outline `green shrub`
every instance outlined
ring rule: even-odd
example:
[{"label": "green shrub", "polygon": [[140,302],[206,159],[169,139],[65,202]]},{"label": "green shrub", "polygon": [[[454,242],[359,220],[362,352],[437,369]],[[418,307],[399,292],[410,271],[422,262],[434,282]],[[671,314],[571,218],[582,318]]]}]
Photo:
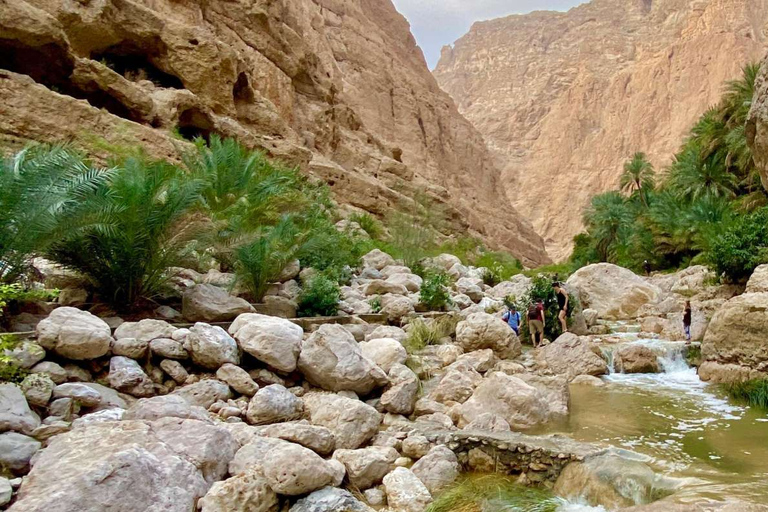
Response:
[{"label": "green shrub", "polygon": [[380,296],[376,296],[368,300],[370,306],[371,306],[373,313],[379,313],[382,309],[382,305],[381,298]]},{"label": "green shrub", "polygon": [[757,379],[749,381],[724,385],[725,390],[732,398],[755,407],[768,410],[768,379]]},{"label": "green shrub", "polygon": [[516,477],[498,474],[469,474],[462,477],[446,490],[436,496],[434,502],[427,508],[425,512],[469,512],[492,511],[536,512],[555,512],[563,504],[548,491],[541,489],[524,486],[516,482]]},{"label": "green shrub", "polygon": [[420,301],[429,311],[439,311],[444,309],[453,303],[450,298],[449,287],[451,281],[449,276],[443,272],[431,270],[426,272],[420,291]]},{"label": "green shrub", "polygon": [[428,321],[418,318],[410,322],[407,337],[403,344],[409,354],[414,354],[430,345],[439,344],[443,338],[454,335],[459,319],[458,315],[447,315]]},{"label": "green shrub", "polygon": [[335,316],[338,312],[338,305],[341,298],[341,292],[338,283],[332,279],[324,275],[320,274],[312,279],[308,285],[303,289],[298,301],[298,315],[302,317],[325,316]]},{"label": "green shrub", "polygon": [[347,282],[351,277],[351,270],[360,266],[361,257],[372,249],[373,245],[370,240],[356,236],[348,231],[338,231],[334,225],[328,220],[319,221],[311,226],[310,239],[297,254],[304,268],[311,267],[342,283]]},{"label": "green shrub", "polygon": [[349,218],[349,220],[356,223],[374,240],[379,239],[383,236],[384,229],[381,223],[375,217],[368,213],[353,213]]},{"label": "green shrub", "polygon": [[[523,318],[523,324],[520,332],[520,336],[523,341],[530,339],[530,332],[528,328],[527,313],[530,305],[535,303],[539,300],[543,301],[545,313],[545,329],[544,336],[553,342],[562,332],[559,320],[558,321],[559,308],[556,296],[552,286],[553,276],[541,274],[532,278],[532,285],[528,293],[521,297],[517,298],[516,306],[518,310]],[[569,297],[571,311],[574,311],[574,297]],[[512,300],[511,297],[506,300]]]},{"label": "green shrub", "polygon": [[516,258],[508,253],[500,252],[483,252],[481,256],[472,261],[472,264],[477,267],[484,267],[489,270],[483,276],[485,284],[491,286],[507,280],[523,271],[522,263]]},{"label": "green shrub", "polygon": [[485,267],[482,272],[481,277],[485,285],[493,287],[502,282],[502,280],[498,272],[491,268]]},{"label": "green shrub", "polygon": [[0,334],[0,382],[5,382],[20,383],[29,374],[28,370],[19,367],[15,359],[5,354],[7,350],[13,350],[18,344],[20,340],[14,336]]},{"label": "green shrub", "polygon": [[754,213],[740,218],[711,239],[706,254],[706,258],[711,267],[718,275],[722,275],[731,282],[741,282],[748,278],[759,264],[768,261],[768,208],[762,208]]},{"label": "green shrub", "polygon": [[417,193],[412,204],[407,209],[392,213],[387,220],[390,238],[386,251],[397,259],[402,259],[405,265],[411,268],[420,260],[434,252],[437,247],[437,240],[439,232],[444,228],[446,214],[443,208],[424,193]]},{"label": "green shrub", "polygon": [[25,290],[19,283],[12,284],[0,284],[0,317],[3,317],[3,312],[7,306],[14,302],[52,301],[59,295],[59,290],[53,289],[33,289]]},{"label": "green shrub", "polygon": [[133,307],[143,299],[149,299],[161,293],[167,278],[166,272],[169,267],[183,265],[190,241],[199,233],[199,226],[189,220],[189,214],[198,201],[202,182],[186,176],[177,168],[165,162],[131,158],[122,163],[108,182],[102,185],[98,192],[98,215],[101,219],[100,227],[84,229],[53,245],[47,252],[49,258],[88,277],[100,298],[120,310]]}]

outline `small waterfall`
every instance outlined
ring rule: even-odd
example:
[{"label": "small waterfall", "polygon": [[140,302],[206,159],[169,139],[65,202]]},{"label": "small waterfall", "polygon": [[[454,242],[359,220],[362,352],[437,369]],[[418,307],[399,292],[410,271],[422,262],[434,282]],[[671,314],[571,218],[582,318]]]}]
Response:
[{"label": "small waterfall", "polygon": [[609,374],[616,374],[615,363],[615,353],[623,348],[634,345],[641,345],[651,350],[656,356],[663,373],[669,374],[683,372],[688,372],[691,370],[686,360],[686,356],[687,348],[684,342],[674,342],[661,340],[645,339],[641,339],[636,341],[612,345],[602,346],[601,351],[608,364]]}]

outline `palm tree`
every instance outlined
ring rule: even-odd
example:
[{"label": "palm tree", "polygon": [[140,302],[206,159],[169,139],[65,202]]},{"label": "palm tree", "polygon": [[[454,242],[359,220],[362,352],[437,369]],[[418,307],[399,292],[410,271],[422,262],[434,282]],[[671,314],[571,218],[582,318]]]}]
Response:
[{"label": "palm tree", "polygon": [[129,158],[119,165],[111,179],[100,187],[98,209],[107,229],[85,229],[53,245],[46,253],[51,259],[80,272],[89,278],[102,299],[121,310],[134,307],[143,299],[150,299],[162,291],[169,267],[182,265],[189,242],[199,233],[200,225],[190,216],[199,199],[203,183],[187,176],[178,168],[165,162],[152,162],[139,158]]},{"label": "palm tree", "polygon": [[622,195],[617,192],[607,192],[593,197],[590,205],[584,215],[584,220],[588,233],[595,242],[596,251],[601,261],[611,261],[616,255],[620,244],[626,241],[631,232],[631,228],[635,218],[634,213]]},{"label": "palm tree", "polygon": [[723,160],[724,154],[717,152],[705,159],[701,159],[701,150],[693,139],[684,148],[675,158],[669,169],[670,184],[677,192],[681,196],[693,201],[708,195],[719,197],[735,197],[735,189],[738,181],[735,175],[729,172]]},{"label": "palm tree", "polygon": [[13,282],[23,274],[29,266],[32,258],[41,254],[53,243],[65,236],[86,228],[103,227],[102,220],[89,209],[94,204],[91,200],[99,187],[113,176],[113,171],[92,166],[71,149],[65,146],[51,146],[41,145],[26,148],[10,158],[0,160],[0,281]]},{"label": "palm tree", "polygon": [[620,180],[620,190],[626,191],[632,195],[635,193],[639,194],[644,205],[647,207],[647,199],[644,192],[654,188],[655,184],[655,178],[652,164],[648,160],[646,154],[642,152],[636,152],[632,158],[624,164],[624,171]]}]

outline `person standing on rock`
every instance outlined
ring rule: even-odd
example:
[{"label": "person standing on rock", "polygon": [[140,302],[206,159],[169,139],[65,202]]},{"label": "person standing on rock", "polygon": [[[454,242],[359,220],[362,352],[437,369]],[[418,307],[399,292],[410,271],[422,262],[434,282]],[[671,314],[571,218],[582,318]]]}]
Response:
[{"label": "person standing on rock", "polygon": [[692,310],[690,301],[686,299],[683,317],[683,322],[684,330],[686,337],[686,344],[690,344],[691,340],[691,332],[692,314]]},{"label": "person standing on rock", "polygon": [[515,334],[519,336],[519,331],[520,327],[521,319],[520,313],[517,311],[515,306],[511,305],[508,311],[502,317],[508,324],[513,330]]},{"label": "person standing on rock", "polygon": [[553,286],[557,299],[559,309],[558,318],[560,322],[563,333],[567,332],[567,322],[569,303],[569,295],[559,282],[554,282],[552,286]]},{"label": "person standing on rock", "polygon": [[[527,313],[528,327],[531,337],[532,344],[535,349],[543,343],[544,330],[543,315],[543,308],[541,311],[536,303],[530,305]],[[537,333],[538,333],[540,342],[537,344]]]}]

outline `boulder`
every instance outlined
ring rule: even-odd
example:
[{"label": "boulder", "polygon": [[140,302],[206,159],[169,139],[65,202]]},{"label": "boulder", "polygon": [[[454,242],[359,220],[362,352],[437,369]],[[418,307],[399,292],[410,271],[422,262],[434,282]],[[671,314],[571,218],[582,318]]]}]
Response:
[{"label": "boulder", "polygon": [[596,310],[587,308],[582,311],[583,316],[586,323],[588,327],[592,327],[596,325],[599,318],[599,314]]},{"label": "boulder", "polygon": [[418,477],[427,488],[432,495],[447,488],[458,478],[460,471],[460,466],[457,457],[453,451],[444,445],[439,445],[434,447],[411,467],[411,471]]},{"label": "boulder", "polygon": [[559,417],[566,417],[569,411],[570,395],[569,380],[563,376],[545,376],[534,373],[521,373],[514,376],[537,389],[544,397],[549,407],[549,413],[552,418]]},{"label": "boulder", "polygon": [[88,407],[95,407],[101,404],[103,398],[100,392],[84,383],[66,383],[55,386],[52,396],[55,399],[66,398],[70,398],[76,401],[83,406]]},{"label": "boulder", "polygon": [[491,348],[501,359],[509,359],[519,356],[522,352],[522,347],[516,335],[502,319],[486,313],[478,312],[469,315],[466,319],[458,323],[456,330],[456,343],[462,347],[465,352],[469,352],[482,349]]},{"label": "boulder", "polygon": [[549,403],[544,393],[515,376],[510,376],[500,372],[496,372],[487,376],[478,386],[470,398],[460,406],[458,427],[464,427],[485,413],[495,414],[505,419],[513,430],[526,429],[545,423],[557,415],[558,410]]},{"label": "boulder", "polygon": [[508,422],[502,417],[496,414],[490,413],[482,413],[470,422],[464,425],[463,429],[468,431],[475,430],[494,432],[508,432],[512,430]]},{"label": "boulder", "polygon": [[125,420],[142,420],[153,421],[161,418],[170,417],[185,419],[192,419],[204,422],[210,423],[210,419],[206,410],[200,406],[192,405],[178,395],[165,395],[148,398],[143,398],[139,400],[125,411],[121,418]]},{"label": "boulder", "polygon": [[231,295],[226,291],[216,286],[209,284],[199,284],[185,291],[182,297],[182,313],[185,319],[191,322],[223,322],[232,320],[241,314],[254,311],[253,307],[245,300]]},{"label": "boulder", "polygon": [[660,373],[660,366],[656,354],[647,347],[640,345],[630,345],[619,350],[614,356],[614,364],[616,369],[622,373]]},{"label": "boulder", "polygon": [[4,507],[11,501],[13,494],[13,488],[9,480],[4,477],[0,477],[0,507]]},{"label": "boulder", "polygon": [[297,501],[289,510],[289,512],[375,512],[371,508],[356,499],[349,491],[333,487],[326,487],[308,495],[308,496]]},{"label": "boulder", "polygon": [[432,501],[432,497],[429,491],[426,487],[412,471],[403,467],[398,467],[383,478],[384,489],[386,493],[388,505],[392,512],[423,512]]},{"label": "boulder", "polygon": [[608,373],[607,363],[599,353],[599,349],[591,346],[587,340],[580,338],[572,333],[564,333],[553,342],[536,351],[535,356],[538,365],[543,368],[557,375],[562,375],[570,380],[579,375],[587,375],[598,376]]},{"label": "boulder", "polygon": [[604,381],[597,377],[592,376],[588,375],[580,375],[571,380],[570,385],[580,385],[596,387],[602,387],[606,385]]},{"label": "boulder", "polygon": [[[228,423],[224,424],[241,445],[234,457],[229,464],[228,471],[230,475],[235,476],[253,470],[262,471],[262,465],[265,455],[272,450],[293,444],[280,439],[260,436],[254,427],[249,426],[241,422],[237,423]],[[238,426],[237,430],[231,429]]]},{"label": "boulder", "polygon": [[469,296],[460,293],[452,296],[451,299],[454,305],[460,309],[458,310],[463,310],[468,308],[474,305],[473,300]]},{"label": "boulder", "polygon": [[[712,318],[701,346],[702,357],[705,362],[702,366],[700,374],[702,379],[718,382],[732,382],[750,378],[768,378],[768,345],[765,340],[768,329],[768,293],[746,293],[728,300],[720,307]],[[713,370],[719,366],[718,372]]]},{"label": "boulder", "polygon": [[577,294],[582,307],[596,310],[600,318],[630,319],[634,318],[639,308],[645,304],[657,302],[661,295],[661,290],[656,286],[629,270],[609,263],[599,263],[583,267],[570,276],[566,283],[567,290]]},{"label": "boulder", "polygon": [[112,340],[111,330],[108,324],[93,314],[71,307],[61,307],[56,309],[45,319],[38,324],[36,329],[38,342],[44,349],[54,351],[59,355],[68,359],[79,360],[95,359],[103,356],[109,352]]},{"label": "boulder", "polygon": [[390,255],[378,249],[374,249],[362,257],[362,262],[364,267],[370,267],[380,271],[386,267],[395,265],[396,263]]},{"label": "boulder", "polygon": [[407,333],[399,327],[386,325],[381,325],[376,327],[369,333],[365,336],[365,341],[370,341],[376,339],[390,338],[396,340],[401,343],[407,339]]},{"label": "boulder", "polygon": [[19,368],[26,369],[32,368],[45,358],[46,353],[44,349],[38,344],[28,340],[23,340],[11,349],[4,349],[4,355],[12,360]]},{"label": "boulder", "polygon": [[273,384],[260,389],[251,399],[249,403],[246,416],[249,423],[255,425],[275,423],[298,419],[302,416],[304,409],[304,405],[301,399],[294,395],[283,386],[277,384]]},{"label": "boulder", "polygon": [[429,398],[438,402],[445,404],[452,402],[461,403],[465,402],[473,393],[475,389],[482,381],[482,376],[468,365],[461,365],[448,370],[443,376],[437,385],[430,394]]},{"label": "boulder", "polygon": [[47,406],[56,385],[46,374],[30,374],[25,377],[20,386],[28,403],[34,406],[41,407]]},{"label": "boulder", "polygon": [[281,271],[277,279],[278,282],[283,283],[293,280],[298,277],[301,269],[301,265],[299,259],[294,259],[289,262]]},{"label": "boulder", "polygon": [[484,373],[493,368],[499,361],[492,349],[485,349],[469,352],[461,355],[447,368],[450,369],[455,366],[466,365],[470,367],[474,370],[480,373]]},{"label": "boulder", "polygon": [[227,383],[235,391],[243,395],[252,396],[259,390],[259,386],[253,381],[248,372],[240,367],[230,363],[224,363],[217,371],[216,375],[218,379]]},{"label": "boulder", "polygon": [[263,298],[263,306],[260,307],[262,313],[267,315],[286,319],[295,318],[297,317],[298,304],[294,300],[278,295],[268,295]]},{"label": "boulder", "polygon": [[6,470],[9,470],[15,474],[26,474],[30,467],[30,462],[32,458],[41,448],[41,443],[35,438],[14,432],[6,432],[0,435],[0,467]]},{"label": "boulder", "polygon": [[189,358],[189,352],[184,347],[183,342],[168,338],[159,338],[151,341],[149,346],[151,351],[153,354],[163,358],[179,360],[185,360]]},{"label": "boulder", "polygon": [[68,377],[66,370],[60,365],[56,363],[48,361],[44,361],[37,364],[31,368],[30,372],[34,374],[44,374],[49,376],[54,383],[59,384],[66,382]]},{"label": "boulder", "polygon": [[108,380],[111,387],[115,389],[132,395],[141,397],[152,396],[155,392],[154,385],[142,368],[135,360],[121,356],[113,356],[110,361]]},{"label": "boulder", "polygon": [[390,278],[394,275],[400,274],[413,275],[410,268],[402,265],[390,265],[380,270],[381,278],[386,279]]},{"label": "boulder", "polygon": [[325,456],[331,454],[335,448],[335,436],[329,429],[321,426],[312,425],[305,420],[298,422],[291,422],[281,423],[258,428],[259,434],[299,444],[314,451],[320,455]]},{"label": "boulder", "polygon": [[407,273],[396,273],[386,278],[385,282],[392,285],[404,287],[408,292],[415,293],[419,292],[423,283],[423,279],[418,275]]},{"label": "boulder", "polygon": [[471,278],[467,277],[461,277],[455,284],[456,290],[461,294],[468,296],[475,303],[479,302],[485,295],[482,288],[483,283],[482,279]]},{"label": "boulder", "polygon": [[195,383],[178,388],[171,394],[180,396],[192,405],[196,405],[207,409],[214,403],[220,400],[224,401],[228,400],[232,396],[228,385],[217,380],[210,379],[206,379]]},{"label": "boulder", "polygon": [[455,265],[461,264],[461,260],[457,256],[450,254],[444,253],[432,258],[430,258],[425,265],[435,267],[441,270],[448,271]]},{"label": "boulder", "polygon": [[406,317],[410,315],[414,312],[414,303],[409,298],[400,296],[388,295],[382,298],[382,305],[381,314],[384,315],[389,322],[401,322]]},{"label": "boulder", "polygon": [[296,368],[303,336],[303,328],[287,320],[269,316],[251,313],[241,315],[235,319],[229,329],[229,333],[233,336],[244,351],[279,371],[286,372],[293,372]]},{"label": "boulder", "polygon": [[332,467],[316,453],[299,445],[291,443],[286,443],[277,446],[265,454],[262,464],[263,473],[271,489],[279,494],[293,496],[305,494],[329,485],[335,480],[335,473]]},{"label": "boulder", "polygon": [[230,433],[225,429],[193,420],[165,418],[149,424],[141,421],[93,423],[52,438],[49,445],[39,455],[16,501],[9,510],[13,512],[48,512],[52,510],[88,512],[116,511],[187,512],[193,510],[198,499],[206,494],[211,484],[226,475],[228,462],[234,456],[236,444]]},{"label": "boulder", "polygon": [[389,372],[393,365],[398,364],[404,364],[408,356],[407,351],[399,341],[391,338],[382,338],[378,339],[372,339],[366,342],[361,342],[359,345],[363,355],[381,368],[385,372]]},{"label": "boulder", "polygon": [[305,408],[308,412],[312,424],[325,427],[332,431],[336,439],[336,448],[341,449],[353,449],[357,448],[370,439],[377,433],[382,419],[381,415],[372,407],[358,400],[348,398],[337,395],[318,393],[309,393],[303,397]]},{"label": "boulder", "polygon": [[239,364],[240,358],[237,342],[220,327],[198,322],[191,329],[185,340],[184,345],[189,352],[192,360],[197,365],[210,370],[216,370],[224,364],[229,363],[235,365]]},{"label": "boulder", "polygon": [[159,363],[160,368],[166,373],[178,384],[184,384],[189,377],[189,374],[185,368],[177,361],[169,359],[164,359]]},{"label": "boulder", "polygon": [[425,436],[414,434],[410,434],[407,438],[402,441],[402,454],[415,460],[419,459],[428,453],[432,446],[429,441]]},{"label": "boulder", "polygon": [[141,340],[134,338],[121,338],[113,340],[111,347],[111,351],[113,355],[122,356],[138,360],[145,358],[149,349],[149,342],[145,340]]},{"label": "boulder", "polygon": [[391,413],[409,415],[414,411],[415,403],[418,397],[420,382],[418,377],[407,366],[400,364],[394,364],[389,372],[390,387],[382,394],[379,403],[384,410]]},{"label": "boulder", "polygon": [[508,280],[502,282],[491,288],[488,292],[490,296],[496,299],[503,300],[508,297],[514,297],[515,299],[519,299],[527,295],[532,285],[532,279],[521,274],[519,274],[512,277]]},{"label": "boulder", "polygon": [[279,503],[276,493],[271,489],[265,477],[258,470],[252,469],[228,479],[214,483],[207,493],[198,503],[198,508],[203,512],[226,512],[237,511],[260,512],[277,512]]},{"label": "boulder", "polygon": [[114,335],[115,339],[127,338],[131,338],[147,343],[155,339],[162,338],[171,338],[174,332],[177,328],[165,321],[152,319],[144,319],[137,322],[124,322],[116,329]]},{"label": "boulder", "polygon": [[402,284],[398,284],[388,280],[370,280],[363,288],[363,293],[367,296],[372,296],[389,294],[398,295],[407,295],[409,290]]},{"label": "boulder", "polygon": [[380,483],[384,476],[393,469],[395,460],[399,457],[399,453],[394,448],[388,447],[373,446],[367,448],[351,450],[347,449],[336,450],[332,458],[344,464],[349,482],[360,490],[364,490]]},{"label": "boulder", "polygon": [[758,265],[753,272],[747,284],[745,293],[768,293],[768,264]]},{"label": "boulder", "polygon": [[351,334],[340,325],[324,324],[302,343],[298,363],[298,367],[309,382],[323,389],[335,391],[347,390],[364,395],[370,393],[373,389],[386,385],[388,381],[386,374],[373,362],[364,356],[360,347]]}]

